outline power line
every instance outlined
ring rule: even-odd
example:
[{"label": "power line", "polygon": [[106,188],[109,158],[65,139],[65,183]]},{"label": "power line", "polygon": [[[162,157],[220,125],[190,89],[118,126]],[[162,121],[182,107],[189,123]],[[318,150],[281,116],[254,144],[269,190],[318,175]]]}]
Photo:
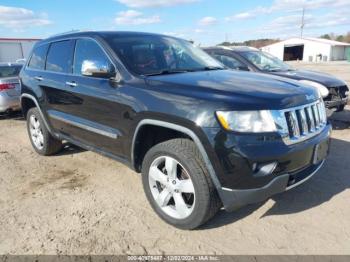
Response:
[{"label": "power line", "polygon": [[305,25],[305,7],[303,7],[302,12],[302,16],[301,25],[300,30],[301,28],[301,35],[300,35],[302,39],[303,37],[303,32]]}]

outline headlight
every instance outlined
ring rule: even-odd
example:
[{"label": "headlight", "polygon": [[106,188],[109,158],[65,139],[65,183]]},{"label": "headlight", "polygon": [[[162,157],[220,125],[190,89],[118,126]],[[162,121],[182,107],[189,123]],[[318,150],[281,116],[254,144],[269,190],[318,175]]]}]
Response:
[{"label": "headlight", "polygon": [[328,96],[329,94],[329,92],[328,88],[321,84],[313,81],[305,80],[300,80],[300,82],[311,86],[317,89],[322,98],[324,98]]},{"label": "headlight", "polygon": [[261,110],[259,111],[217,111],[216,114],[219,121],[223,128],[230,131],[243,132],[251,132],[255,133],[268,132],[273,132],[277,131],[275,123],[270,110]]}]

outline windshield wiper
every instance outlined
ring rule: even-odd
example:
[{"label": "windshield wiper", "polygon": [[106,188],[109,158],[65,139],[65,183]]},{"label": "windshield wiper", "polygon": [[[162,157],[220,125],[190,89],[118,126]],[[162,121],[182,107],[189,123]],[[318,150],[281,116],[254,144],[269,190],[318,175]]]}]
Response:
[{"label": "windshield wiper", "polygon": [[279,69],[276,68],[267,70],[269,72],[277,72],[284,71],[280,68],[277,68]]},{"label": "windshield wiper", "polygon": [[214,66],[207,66],[202,69],[206,71],[215,70],[224,70],[225,68],[224,67]]},{"label": "windshield wiper", "polygon": [[296,71],[293,69],[286,69],[278,68],[280,69],[275,68],[273,69],[267,70],[270,72],[283,72]]},{"label": "windshield wiper", "polygon": [[170,70],[166,69],[168,70],[162,70],[158,72],[148,74],[144,74],[145,76],[149,76],[164,75],[174,74],[183,73],[189,72],[189,70]]},{"label": "windshield wiper", "polygon": [[213,66],[205,66],[207,67],[192,69],[191,72],[206,71],[220,70],[224,70],[226,69],[225,67]]},{"label": "windshield wiper", "polygon": [[219,70],[223,70],[226,68],[222,67],[207,66],[207,67],[200,68],[194,69],[187,69],[171,70],[165,69],[167,70],[162,70],[158,72],[147,74],[143,74],[146,76],[166,75],[173,74],[184,73],[189,72],[204,71]]}]

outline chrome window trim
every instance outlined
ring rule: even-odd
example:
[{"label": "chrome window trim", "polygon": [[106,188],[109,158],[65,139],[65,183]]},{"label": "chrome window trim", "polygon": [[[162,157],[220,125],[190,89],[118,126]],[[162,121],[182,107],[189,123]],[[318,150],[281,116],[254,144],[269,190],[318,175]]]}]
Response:
[{"label": "chrome window trim", "polygon": [[[30,55],[30,59],[28,59],[27,63],[25,66],[25,70],[31,70],[39,72],[46,72],[56,74],[71,76],[77,76],[89,78],[96,79],[96,77],[85,76],[81,75],[73,74],[73,69],[71,72],[65,73],[47,70],[46,69],[46,63],[47,57],[51,44],[57,42],[73,40],[84,39],[89,39],[97,43],[97,44],[102,50],[108,59],[114,67],[116,71],[116,75],[121,75],[119,70],[115,63],[113,61],[110,56],[106,51],[105,49],[95,38],[87,36],[74,36],[70,37],[66,37],[45,42],[46,43],[41,43],[34,47],[36,48],[43,45],[47,44],[48,46],[45,59],[45,68],[43,69],[34,69],[29,67],[29,62],[33,54],[33,51]],[[72,65],[73,67],[75,56],[75,48],[76,46],[74,44],[74,49]]]}]

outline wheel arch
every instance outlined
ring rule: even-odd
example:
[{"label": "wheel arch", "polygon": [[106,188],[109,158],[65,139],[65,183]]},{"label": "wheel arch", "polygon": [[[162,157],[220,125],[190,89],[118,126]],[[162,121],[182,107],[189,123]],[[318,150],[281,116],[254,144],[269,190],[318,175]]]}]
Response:
[{"label": "wheel arch", "polygon": [[132,141],[131,154],[131,164],[136,171],[138,169],[135,155],[137,154],[136,147],[137,140],[140,134],[143,127],[148,126],[160,127],[172,130],[176,132],[179,132],[183,134],[194,142],[198,149],[208,170],[210,176],[214,184],[217,189],[221,188],[221,184],[216,175],[214,168],[204,147],[201,141],[194,131],[184,126],[164,121],[151,119],[142,119],[138,124],[135,130]]},{"label": "wheel arch", "polygon": [[41,116],[43,120],[46,127],[51,134],[54,134],[47,121],[45,116],[44,115],[36,98],[32,95],[25,93],[21,95],[21,100],[22,112],[25,118],[28,112],[31,108],[35,107],[38,109]]}]

